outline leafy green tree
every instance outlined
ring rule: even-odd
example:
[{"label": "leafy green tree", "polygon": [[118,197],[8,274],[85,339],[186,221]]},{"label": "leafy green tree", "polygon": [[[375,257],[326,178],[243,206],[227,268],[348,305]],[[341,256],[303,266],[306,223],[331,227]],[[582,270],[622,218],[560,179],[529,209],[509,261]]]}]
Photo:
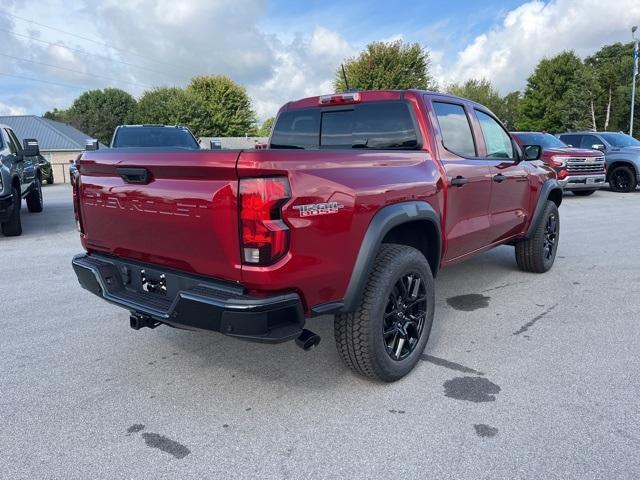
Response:
[{"label": "leafy green tree", "polygon": [[256,133],[256,118],[251,106],[251,102],[245,88],[237,84],[227,77],[211,75],[194,77],[186,88],[183,117],[196,136],[240,136]]},{"label": "leafy green tree", "polygon": [[[631,86],[631,76],[633,61],[633,43],[616,43],[603,47],[591,56],[585,59],[585,64],[592,69],[598,84],[598,94],[595,100],[595,114],[599,128],[604,130],[617,131],[623,130],[628,132],[630,116]],[[638,128],[634,133],[640,136],[640,99],[636,98],[636,116],[634,120],[634,129],[637,124]]]},{"label": "leafy green tree", "polygon": [[516,129],[518,122],[518,118],[519,106],[522,96],[520,91],[513,91],[503,97],[503,109],[500,118],[508,129]]},{"label": "leafy green tree", "polygon": [[447,89],[448,93],[454,95],[472,100],[485,106],[491,110],[505,125],[508,129],[514,129],[516,125],[517,113],[518,106],[520,99],[520,92],[514,91],[503,97],[492,84],[488,79],[471,79],[461,84],[452,84]]},{"label": "leafy green tree", "polygon": [[518,125],[518,129],[525,130],[559,132],[575,128],[579,125],[588,125],[590,118],[590,111],[589,106],[595,88],[592,77],[588,76],[581,59],[572,51],[566,51],[551,58],[544,59],[539,62],[533,74],[528,78],[526,90],[520,103]]},{"label": "leafy green tree", "polygon": [[180,124],[188,120],[185,116],[185,105],[187,101],[187,95],[183,89],[175,87],[159,87],[145,92],[139,100],[137,104],[135,115],[135,122],[142,124]]},{"label": "leafy green tree", "polygon": [[[427,89],[435,87],[430,72],[430,59],[429,52],[421,47],[418,43],[407,44],[400,40],[388,42],[374,42],[367,45],[366,49],[356,57],[346,58],[344,65],[349,87],[361,90],[384,89]],[[341,66],[336,71],[334,82],[335,91],[343,91],[347,89]]]},{"label": "leafy green tree", "polygon": [[54,108],[53,110],[45,112],[43,115],[44,118],[65,123],[68,123],[68,110],[61,110]]},{"label": "leafy green tree", "polygon": [[114,88],[107,88],[103,90],[92,90],[85,92],[78,97],[67,112],[69,121],[74,126],[80,130],[96,138],[103,143],[109,143],[114,130],[117,125],[131,122],[135,113],[136,101],[131,95],[122,90]]},{"label": "leafy green tree", "polygon": [[275,119],[274,117],[270,117],[263,122],[258,131],[258,136],[266,137],[270,135]]}]

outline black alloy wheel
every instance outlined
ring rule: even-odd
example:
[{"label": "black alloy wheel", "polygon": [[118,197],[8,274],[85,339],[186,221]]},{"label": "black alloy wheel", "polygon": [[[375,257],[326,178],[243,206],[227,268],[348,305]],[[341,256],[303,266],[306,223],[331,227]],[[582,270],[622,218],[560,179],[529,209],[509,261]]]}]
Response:
[{"label": "black alloy wheel", "polygon": [[544,254],[544,258],[548,260],[555,254],[555,250],[557,245],[558,233],[558,221],[556,216],[553,212],[548,218],[545,226],[543,248]]},{"label": "black alloy wheel", "polygon": [[384,315],[383,328],[383,336],[386,353],[394,360],[399,361],[409,357],[419,343],[425,322],[427,310],[427,294],[424,280],[418,272],[412,271],[400,277],[394,285],[388,297]]}]

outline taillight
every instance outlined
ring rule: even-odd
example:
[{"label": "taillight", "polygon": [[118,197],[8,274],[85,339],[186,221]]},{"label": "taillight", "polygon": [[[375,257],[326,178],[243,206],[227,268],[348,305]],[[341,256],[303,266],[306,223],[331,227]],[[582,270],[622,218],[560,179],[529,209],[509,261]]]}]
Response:
[{"label": "taillight", "polygon": [[80,177],[77,173],[71,177],[73,204],[74,212],[77,230],[81,233],[83,233],[83,228],[81,216],[79,203],[80,189]]},{"label": "taillight", "polygon": [[240,220],[242,259],[245,264],[264,265],[272,264],[286,254],[289,244],[289,229],[282,219],[281,207],[291,196],[289,183],[287,177],[265,177],[263,178],[254,178],[240,179],[239,189],[240,203]]}]

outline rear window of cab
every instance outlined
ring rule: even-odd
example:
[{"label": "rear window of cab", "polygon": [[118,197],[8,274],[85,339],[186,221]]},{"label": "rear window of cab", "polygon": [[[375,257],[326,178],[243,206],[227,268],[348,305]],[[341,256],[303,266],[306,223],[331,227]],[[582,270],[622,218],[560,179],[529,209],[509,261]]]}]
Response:
[{"label": "rear window of cab", "polygon": [[417,123],[408,104],[403,101],[379,101],[345,106],[324,108],[313,108],[285,111],[279,115],[271,137],[270,146],[273,149],[417,149],[421,147],[421,140],[418,132]]}]

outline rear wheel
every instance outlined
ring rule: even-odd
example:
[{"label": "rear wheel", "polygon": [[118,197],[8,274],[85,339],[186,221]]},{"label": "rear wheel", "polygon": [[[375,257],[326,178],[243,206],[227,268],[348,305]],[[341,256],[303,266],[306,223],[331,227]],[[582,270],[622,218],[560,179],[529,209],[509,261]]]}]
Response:
[{"label": "rear wheel", "polygon": [[18,236],[22,234],[21,219],[20,215],[21,203],[21,198],[19,190],[15,187],[12,190],[14,202],[12,214],[8,221],[1,224],[2,233],[6,236]]},{"label": "rear wheel", "polygon": [[369,277],[357,311],[335,315],[335,337],[338,350],[345,364],[359,374],[388,382],[398,380],[410,372],[418,361],[426,345],[431,329],[434,312],[434,284],[431,269],[424,255],[414,248],[402,245],[384,244],[377,255],[374,267]]},{"label": "rear wheel", "polygon": [[597,191],[595,190],[577,190],[572,192],[575,194],[573,195],[578,196],[589,196],[595,193]]},{"label": "rear wheel", "polygon": [[543,273],[549,270],[552,266],[556,256],[559,241],[560,225],[558,208],[555,203],[551,201],[547,201],[543,214],[531,237],[516,244],[515,249],[516,260],[519,268],[524,271],[539,273]]},{"label": "rear wheel", "polygon": [[634,191],[637,185],[637,181],[635,173],[629,166],[617,166],[609,173],[609,183],[611,190],[615,192],[626,193]]},{"label": "rear wheel", "polygon": [[36,213],[42,212],[43,208],[42,186],[40,178],[36,177],[33,184],[30,193],[26,196],[27,205],[29,212]]},{"label": "rear wheel", "polygon": [[52,172],[49,177],[48,177],[46,181],[48,185],[49,184],[53,184],[54,183],[54,179],[53,174]]}]

